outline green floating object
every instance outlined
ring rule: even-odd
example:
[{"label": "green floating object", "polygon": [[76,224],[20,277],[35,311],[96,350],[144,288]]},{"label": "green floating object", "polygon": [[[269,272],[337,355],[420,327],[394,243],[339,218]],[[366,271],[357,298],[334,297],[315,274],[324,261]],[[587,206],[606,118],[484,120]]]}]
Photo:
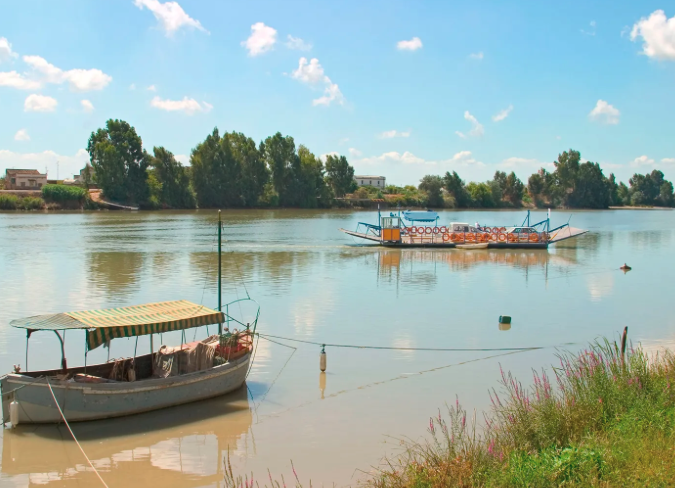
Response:
[{"label": "green floating object", "polygon": [[504,315],[499,317],[499,323],[502,324],[511,324],[511,316],[508,316]]}]

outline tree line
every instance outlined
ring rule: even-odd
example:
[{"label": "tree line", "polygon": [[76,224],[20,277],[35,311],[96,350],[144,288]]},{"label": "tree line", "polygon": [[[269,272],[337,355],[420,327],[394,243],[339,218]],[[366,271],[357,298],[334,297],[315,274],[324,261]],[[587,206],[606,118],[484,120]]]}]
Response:
[{"label": "tree line", "polygon": [[169,150],[163,147],[154,147],[151,155],[143,148],[141,138],[133,127],[125,121],[111,119],[101,128],[91,134],[87,147],[96,184],[100,187],[105,197],[114,201],[137,204],[144,208],[208,208],[279,207],[324,208],[332,206],[335,197],[342,197],[355,190],[354,169],[344,156],[329,155],[324,162],[303,145],[296,146],[294,138],[276,133],[258,144],[251,138],[235,132],[221,134],[217,128],[191,151],[189,167],[182,165]]},{"label": "tree line", "polygon": [[599,164],[588,161],[582,163],[580,152],[571,149],[560,154],[554,163],[554,170],[550,172],[543,168],[530,176],[526,184],[519,179],[514,172],[508,173],[496,171],[492,179],[485,182],[466,182],[455,172],[448,172],[444,175],[425,175],[418,187],[412,186],[399,187],[389,186],[382,190],[359,188],[360,197],[369,194],[377,198],[384,198],[391,203],[410,206],[417,205],[440,208],[516,208],[524,206],[603,209],[612,206],[653,206],[674,207],[675,203],[672,183],[664,178],[663,172],[656,169],[646,174],[634,174],[627,184],[617,182],[614,175],[605,176]]},{"label": "tree line", "polygon": [[[345,156],[328,155],[324,162],[303,145],[296,146],[294,138],[277,133],[258,143],[240,132],[221,133],[216,128],[191,150],[189,166],[182,165],[168,149],[154,146],[151,154],[143,148],[142,141],[134,127],[124,121],[111,119],[101,128],[91,134],[87,147],[96,182],[106,197],[114,201],[137,204],[144,208],[212,208],[277,207],[328,208],[335,204],[337,198],[348,197],[355,200],[382,199],[393,205],[422,206],[441,208],[515,208],[523,206],[585,208],[603,208],[626,205],[675,207],[672,183],[658,169],[644,175],[634,174],[627,184],[617,182],[613,174],[605,176],[598,163],[582,162],[580,152],[571,149],[558,155],[552,173],[543,168],[530,176],[526,184],[513,173],[497,171],[490,181],[466,183],[455,171],[439,175],[425,175],[417,186],[387,186],[384,190],[368,187],[357,188],[354,178],[354,170]],[[90,183],[91,177],[85,171],[85,183]]]}]

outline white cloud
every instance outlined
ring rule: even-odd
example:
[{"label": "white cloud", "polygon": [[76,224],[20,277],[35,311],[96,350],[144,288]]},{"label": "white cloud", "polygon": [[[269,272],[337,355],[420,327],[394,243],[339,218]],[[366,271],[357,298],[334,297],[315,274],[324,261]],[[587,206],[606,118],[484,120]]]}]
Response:
[{"label": "white cloud", "polygon": [[6,38],[0,36],[0,62],[8,61],[19,56],[14,52],[12,50],[12,46]]},{"label": "white cloud", "polygon": [[664,158],[659,161],[663,164],[675,164],[675,158]]},{"label": "white cloud", "polygon": [[15,71],[9,72],[0,72],[0,86],[2,86],[19,89],[26,90],[35,90],[41,88],[41,83],[34,80],[29,79]]},{"label": "white cloud", "polygon": [[507,118],[512,110],[513,110],[513,105],[509,105],[506,109],[502,110],[492,117],[493,122],[498,122],[503,120]]},{"label": "white cloud", "polygon": [[451,159],[444,160],[439,163],[444,164],[448,164],[457,166],[482,166],[485,164],[475,159],[470,151],[461,151],[453,155]]},{"label": "white cloud", "polygon": [[189,166],[190,162],[190,157],[187,155],[181,154],[179,154],[174,156],[176,160],[185,166]]},{"label": "white cloud", "polygon": [[312,58],[309,62],[306,57],[301,57],[299,61],[299,65],[297,69],[292,71],[291,76],[292,78],[307,84],[312,85],[324,84],[324,96],[315,99],[311,102],[314,106],[321,105],[329,106],[334,101],[343,106],[345,99],[337,84],[333,83],[330,78],[326,76],[323,68],[317,58]]},{"label": "white cloud", "polygon": [[581,33],[592,36],[595,36],[596,32],[595,31],[596,25],[596,21],[592,20],[589,24],[591,30],[587,31],[583,29],[581,29]]},{"label": "white cloud", "polygon": [[355,148],[349,148],[349,152],[350,156],[354,157],[358,157],[362,156],[362,151],[359,150]]},{"label": "white cloud", "polygon": [[592,120],[611,125],[615,125],[619,123],[620,111],[606,101],[600,99],[597,102],[595,107],[589,114],[589,118]]},{"label": "white cloud", "polygon": [[561,136],[557,135],[559,136],[556,136],[557,141],[558,140],[561,140]]},{"label": "white cloud", "polygon": [[129,90],[134,90],[136,89],[136,85],[133,83],[129,86]]},{"label": "white cloud", "polygon": [[461,166],[465,167],[474,166],[484,166],[484,163],[476,160],[470,151],[461,151],[457,153],[450,158],[443,160],[426,160],[415,155],[408,151],[401,153],[394,151],[390,151],[377,156],[355,160],[356,163],[371,165],[384,164],[424,165],[433,166]]},{"label": "white cloud", "polygon": [[339,144],[343,144],[349,141],[349,139],[350,138],[347,137],[343,138],[339,140]]},{"label": "white cloud", "polygon": [[481,137],[484,133],[484,129],[483,125],[479,123],[477,119],[468,111],[465,111],[464,118],[472,124],[472,129],[466,134],[462,132],[458,131],[455,132],[460,138],[465,139],[469,136],[474,137]]},{"label": "white cloud", "polygon": [[481,50],[481,52],[473,53],[472,52],[469,56],[469,58],[478,60],[482,60],[484,58],[484,54]]},{"label": "white cloud", "polygon": [[405,131],[389,130],[391,131],[386,131],[381,133],[378,137],[382,139],[399,138],[407,138],[411,135],[411,131]]},{"label": "white cloud", "polygon": [[324,70],[317,58],[312,58],[310,62],[303,56],[299,61],[299,65],[297,69],[292,71],[291,77],[302,82],[310,84],[315,84],[323,82],[326,82],[327,78],[325,75]]},{"label": "white cloud", "polygon": [[171,36],[182,27],[192,27],[207,33],[209,32],[203,27],[199,21],[190,17],[177,2],[171,1],[163,3],[157,0],[134,0],[134,4],[140,9],[146,8],[151,11],[156,19],[165,31],[167,36]]},{"label": "white cloud", "polygon": [[413,37],[410,41],[404,40],[397,42],[397,49],[401,50],[405,50],[414,51],[422,48],[423,46],[422,42],[419,37]]},{"label": "white cloud", "polygon": [[252,32],[249,38],[240,44],[248,50],[249,56],[258,56],[272,49],[277,40],[277,32],[274,28],[267,26],[261,22],[257,22],[250,27]]},{"label": "white cloud", "polygon": [[640,36],[643,40],[642,53],[651,58],[659,60],[675,60],[675,15],[668,20],[663,10],[656,10],[647,18],[641,18],[633,27],[630,34],[630,39],[635,42]]},{"label": "white cloud", "polygon": [[632,162],[631,160],[630,165],[634,167],[651,166],[653,165],[655,161],[647,156],[645,155],[641,155],[643,156],[636,157]]},{"label": "white cloud", "polygon": [[149,91],[153,91],[154,93],[157,89],[155,85],[151,85],[147,87],[148,92]]},{"label": "white cloud", "polygon": [[338,104],[343,105],[344,103],[344,97],[339,88],[337,84],[329,83],[324,90],[325,95],[311,101],[314,106],[321,105],[329,106],[333,101],[337,101]]},{"label": "white cloud", "polygon": [[58,104],[57,100],[51,97],[35,94],[30,94],[26,99],[24,103],[24,111],[29,112],[54,112]]},{"label": "white cloud", "polygon": [[185,97],[181,100],[176,100],[162,99],[156,95],[151,101],[151,106],[158,109],[171,112],[174,111],[180,111],[190,115],[199,112],[209,112],[213,107],[213,106],[205,102],[200,103],[192,98]]},{"label": "white cloud", "polygon": [[542,168],[553,171],[555,167],[552,162],[542,162],[533,158],[509,157],[497,165],[500,168],[507,171],[513,171],[520,175],[521,178],[527,178],[534,172]]},{"label": "white cloud", "polygon": [[29,141],[30,137],[25,129],[21,129],[14,135],[14,140],[19,141]]},{"label": "white cloud", "polygon": [[0,150],[0,173],[4,174],[7,168],[17,168],[36,169],[43,173],[47,166],[49,176],[56,178],[56,163],[59,162],[59,170],[60,176],[67,175],[73,175],[79,172],[89,160],[89,155],[85,149],[81,149],[73,156],[62,155],[50,150],[37,153],[20,153],[7,150]]},{"label": "white cloud", "polygon": [[107,86],[112,80],[110,76],[97,69],[75,69],[64,71],[57,67],[49,63],[43,58],[39,56],[23,56],[23,60],[43,77],[44,81],[48,83],[61,84],[65,82],[69,83],[71,90],[76,91],[84,91],[101,90]]},{"label": "white cloud", "polygon": [[91,101],[84,99],[80,102],[82,107],[85,112],[90,113],[94,111],[94,107]]},{"label": "white cloud", "polygon": [[320,155],[320,160],[325,163],[327,159],[328,155],[329,156],[339,157],[339,153],[335,151],[334,151]]},{"label": "white cloud", "polygon": [[304,51],[308,51],[312,49],[312,44],[307,42],[300,38],[296,38],[289,34],[287,37],[286,47],[290,49]]}]

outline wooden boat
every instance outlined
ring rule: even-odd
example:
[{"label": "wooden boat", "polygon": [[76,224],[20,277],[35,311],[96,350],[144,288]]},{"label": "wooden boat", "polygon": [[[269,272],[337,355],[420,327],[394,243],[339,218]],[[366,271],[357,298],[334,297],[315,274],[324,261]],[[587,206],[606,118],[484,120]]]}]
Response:
[{"label": "wooden boat", "polygon": [[472,250],[487,249],[488,247],[488,243],[478,243],[476,244],[457,244],[455,247],[458,249],[468,250]]},{"label": "wooden boat", "polygon": [[[459,222],[452,222],[447,225],[438,225],[439,216],[434,212],[398,212],[398,215],[392,212],[389,216],[382,216],[378,209],[378,224],[359,222],[355,231],[338,229],[345,234],[378,244],[382,246],[406,248],[411,247],[444,248],[453,248],[462,246],[466,249],[477,249],[486,247],[499,249],[510,248],[533,249],[547,249],[549,245],[585,234],[587,230],[572,228],[567,223],[556,227],[551,226],[549,210],[547,218],[539,222],[531,224],[529,210],[522,224],[511,226],[489,226]],[[406,225],[402,219],[410,221],[412,225]],[[418,226],[415,222],[427,223]]]},{"label": "wooden boat", "polygon": [[[10,373],[1,379],[3,422],[11,421],[13,426],[23,423],[48,423],[93,420],[124,416],[211,398],[234,391],[244,383],[250,366],[253,340],[260,309],[251,324],[244,324],[221,311],[220,235],[221,225],[219,217],[219,303],[218,311],[183,300],[111,309],[42,315],[12,321],[10,325],[27,330],[27,342],[33,332],[50,331],[56,334],[61,342],[62,362],[60,369]],[[60,331],[79,329],[85,331],[87,352],[118,338],[143,336],[156,334],[205,326],[218,323],[218,334],[205,340],[170,348],[163,346],[156,352],[118,361],[86,366],[82,367],[68,368]],[[232,332],[222,324],[229,325],[234,320],[246,329]],[[255,301],[248,297],[233,302]]]}]

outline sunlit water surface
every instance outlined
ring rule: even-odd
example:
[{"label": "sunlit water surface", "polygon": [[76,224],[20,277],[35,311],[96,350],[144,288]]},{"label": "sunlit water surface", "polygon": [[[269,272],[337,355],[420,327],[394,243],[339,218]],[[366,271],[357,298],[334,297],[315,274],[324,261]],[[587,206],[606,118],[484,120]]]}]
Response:
[{"label": "sunlit water surface", "polygon": [[[328,369],[324,376],[319,371],[319,346],[281,341],[298,349],[260,340],[247,388],[223,398],[134,417],[74,425],[75,435],[109,486],[221,486],[224,460],[228,455],[235,471],[265,481],[268,467],[274,475],[292,476],[291,460],[301,479],[315,485],[353,485],[387,456],[397,455],[402,437],[424,437],[429,419],[457,397],[468,409],[489,409],[488,388],[498,387],[499,365],[527,381],[532,369],[554,364],[557,345],[575,350],[600,336],[613,339],[627,325],[631,341],[653,345],[669,344],[675,337],[672,286],[674,271],[675,213],[668,211],[572,212],[571,225],[591,230],[586,236],[562,243],[549,250],[462,251],[458,250],[385,249],[359,244],[337,230],[341,227],[353,229],[359,221],[375,221],[375,212],[269,211],[224,211],[224,302],[250,295],[262,305],[259,332],[320,343],[417,348],[503,348],[547,346],[530,352],[445,352],[327,347]],[[8,327],[11,319],[32,315],[181,299],[217,306],[216,215],[215,211],[138,213],[0,213],[0,371],[9,372],[15,363],[25,368],[25,331]],[[1,486],[96,486],[98,481],[64,427],[22,427],[2,434]],[[31,369],[56,368],[61,360],[56,336],[45,332],[32,335],[27,363]],[[523,212],[442,212],[442,219],[508,225],[522,222]],[[84,334],[73,330],[66,335],[68,365],[84,364]],[[132,356],[136,340],[120,339],[112,343],[110,357]],[[109,350],[100,347],[88,355],[89,364],[106,360]],[[499,330],[498,316],[504,314],[514,317],[511,330]],[[243,306],[230,312],[250,320],[255,309]],[[149,351],[149,338],[138,340],[139,354]],[[181,336],[166,334],[163,342],[178,345]],[[187,332],[188,339],[207,336],[205,330]],[[565,223],[570,215],[555,211],[553,217]],[[618,269],[625,261],[634,269],[626,274]]]}]

